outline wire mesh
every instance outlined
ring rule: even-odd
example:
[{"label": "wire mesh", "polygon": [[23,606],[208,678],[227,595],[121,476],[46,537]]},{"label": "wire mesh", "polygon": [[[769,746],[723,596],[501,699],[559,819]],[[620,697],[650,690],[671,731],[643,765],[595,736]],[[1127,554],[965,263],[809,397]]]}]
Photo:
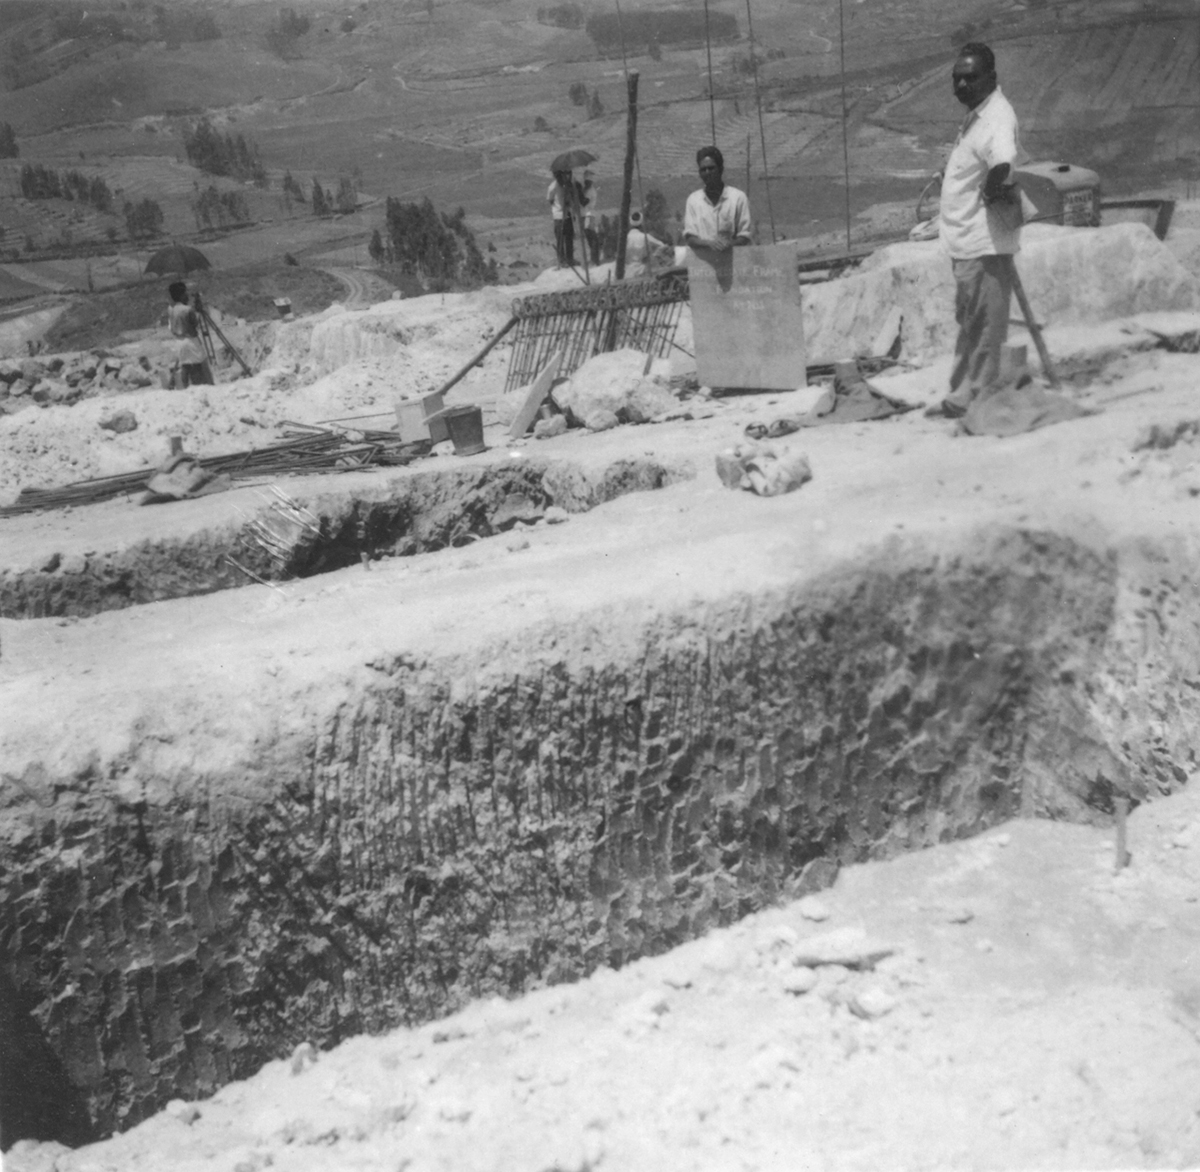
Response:
[{"label": "wire mesh", "polygon": [[627,282],[532,296],[513,301],[512,312],[517,321],[505,391],[530,384],[556,350],[562,351],[559,375],[569,375],[596,354],[630,347],[657,357],[665,357],[674,343],[683,303],[689,298],[686,275]]}]

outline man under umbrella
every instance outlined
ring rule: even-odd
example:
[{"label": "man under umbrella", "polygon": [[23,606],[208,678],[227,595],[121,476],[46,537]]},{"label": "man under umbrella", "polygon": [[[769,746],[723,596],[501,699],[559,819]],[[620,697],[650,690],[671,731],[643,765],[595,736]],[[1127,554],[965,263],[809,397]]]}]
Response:
[{"label": "man under umbrella", "polygon": [[205,350],[199,336],[200,312],[189,303],[187,285],[180,280],[169,284],[168,291],[170,299],[168,322],[172,336],[178,340],[176,363],[178,374],[172,381],[185,388],[191,385],[212,384],[213,378]]}]

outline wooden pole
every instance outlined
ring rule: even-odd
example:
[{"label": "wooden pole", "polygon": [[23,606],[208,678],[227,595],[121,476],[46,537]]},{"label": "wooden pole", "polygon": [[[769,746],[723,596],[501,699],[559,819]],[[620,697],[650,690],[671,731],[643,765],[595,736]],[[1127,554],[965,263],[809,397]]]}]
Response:
[{"label": "wooden pole", "polygon": [[459,382],[473,368],[480,363],[504,336],[516,326],[518,319],[513,316],[474,357],[451,378],[438,388],[435,394],[444,394]]},{"label": "wooden pole", "polygon": [[1057,390],[1061,384],[1054,370],[1040,327],[1036,321],[1012,256],[1007,254],[1005,260],[1011,276],[1012,285],[1024,318],[1026,325],[1033,340],[1048,381],[1051,387]]},{"label": "wooden pole", "polygon": [[616,279],[621,280],[625,276],[626,245],[629,228],[629,218],[634,164],[636,151],[637,102],[639,75],[638,70],[628,70],[627,75],[627,134],[622,193],[620,209],[616,264]]},{"label": "wooden pole", "polygon": [[843,148],[845,195],[845,226],[847,255],[851,254],[851,223],[850,182],[847,122],[848,118],[846,88],[844,0],[839,0],[840,58]]}]

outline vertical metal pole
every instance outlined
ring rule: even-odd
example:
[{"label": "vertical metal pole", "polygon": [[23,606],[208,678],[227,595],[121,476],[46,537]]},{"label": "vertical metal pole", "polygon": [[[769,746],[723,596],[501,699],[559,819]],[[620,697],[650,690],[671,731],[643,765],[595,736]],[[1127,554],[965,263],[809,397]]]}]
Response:
[{"label": "vertical metal pole", "polygon": [[709,7],[708,0],[704,0],[704,8],[708,75],[708,81],[711,131],[712,137],[711,145],[716,146],[715,119],[715,100],[713,82],[713,73],[711,49],[711,40],[709,28]]},{"label": "vertical metal pole", "polygon": [[845,226],[847,255],[851,250],[851,229],[850,184],[848,145],[846,84],[844,0],[839,0],[840,56],[843,145],[845,190]]},{"label": "vertical metal pole", "polygon": [[617,248],[616,267],[616,279],[623,279],[625,274],[626,242],[629,229],[629,218],[633,172],[636,149],[637,101],[639,74],[637,70],[630,70],[627,74],[627,135]]}]

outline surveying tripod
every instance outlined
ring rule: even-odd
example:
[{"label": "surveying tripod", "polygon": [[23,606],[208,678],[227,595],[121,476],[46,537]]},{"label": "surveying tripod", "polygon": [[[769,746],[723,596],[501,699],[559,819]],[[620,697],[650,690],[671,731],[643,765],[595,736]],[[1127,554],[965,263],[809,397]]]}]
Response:
[{"label": "surveying tripod", "polygon": [[252,375],[252,371],[237,350],[212,319],[202,302],[200,293],[196,290],[192,295],[192,304],[197,316],[196,321],[197,331],[208,359],[210,367],[214,365],[216,356],[212,335],[214,332],[225,347],[238,362],[244,375],[248,377]]}]

